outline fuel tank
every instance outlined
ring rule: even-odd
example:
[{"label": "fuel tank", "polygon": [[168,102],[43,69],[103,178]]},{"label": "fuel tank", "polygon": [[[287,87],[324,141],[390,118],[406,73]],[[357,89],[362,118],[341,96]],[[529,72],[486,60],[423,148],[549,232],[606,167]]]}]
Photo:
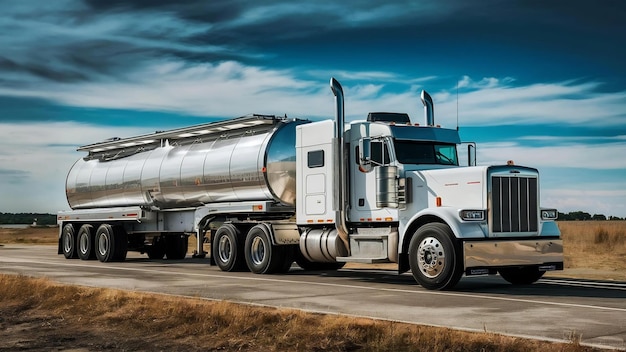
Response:
[{"label": "fuel tank", "polygon": [[118,138],[82,147],[77,150],[90,153],[87,157],[78,160],[69,171],[66,182],[66,193],[69,206],[73,209],[81,209],[126,206],[146,206],[164,209],[200,206],[205,203],[272,200],[287,205],[294,205],[296,196],[295,127],[310,121],[263,115],[253,115],[235,119],[124,139]]}]

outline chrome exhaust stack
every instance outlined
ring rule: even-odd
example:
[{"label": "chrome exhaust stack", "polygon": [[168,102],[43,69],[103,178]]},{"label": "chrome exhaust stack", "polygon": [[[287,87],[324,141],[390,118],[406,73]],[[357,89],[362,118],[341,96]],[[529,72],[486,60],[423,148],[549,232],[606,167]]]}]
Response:
[{"label": "chrome exhaust stack", "polygon": [[343,89],[340,83],[334,77],[330,79],[330,87],[335,97],[336,112],[335,129],[334,178],[339,181],[335,183],[335,227],[349,254],[349,247],[348,231],[345,218],[346,204],[347,173],[345,169],[346,163],[343,148],[343,137],[345,120],[344,97]]},{"label": "chrome exhaust stack", "polygon": [[424,106],[425,122],[427,127],[428,126],[434,126],[434,104],[432,99],[430,95],[424,90],[422,90],[421,95],[421,100]]}]

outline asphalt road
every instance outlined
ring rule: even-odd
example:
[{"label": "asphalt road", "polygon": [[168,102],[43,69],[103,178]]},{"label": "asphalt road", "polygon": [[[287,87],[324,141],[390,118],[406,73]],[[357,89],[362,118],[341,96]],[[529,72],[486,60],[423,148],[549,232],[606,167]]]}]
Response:
[{"label": "asphalt road", "polygon": [[61,255],[57,255],[55,246],[6,245],[0,247],[0,272],[42,277],[65,283],[172,294],[280,307],[287,307],[325,313],[335,313],[446,327],[470,331],[491,332],[550,340],[569,341],[574,338],[580,338],[582,343],[597,346],[626,349],[626,282],[561,279],[543,279],[534,285],[517,287],[508,284],[498,276],[463,278],[453,292],[428,291],[416,284],[410,275],[397,275],[394,271],[378,270],[344,269],[337,271],[305,272],[294,264],[289,273],[281,275],[260,275],[249,273],[226,273],[208,264],[208,259],[187,259],[180,261],[150,260],[144,255],[130,252],[126,263],[101,263],[96,261],[67,260]]}]

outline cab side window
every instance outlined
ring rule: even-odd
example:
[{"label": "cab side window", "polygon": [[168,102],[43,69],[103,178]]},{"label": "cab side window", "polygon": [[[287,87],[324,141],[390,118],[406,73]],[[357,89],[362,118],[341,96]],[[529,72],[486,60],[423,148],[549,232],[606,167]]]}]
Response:
[{"label": "cab side window", "polygon": [[[371,158],[374,163],[378,165],[386,165],[390,163],[389,150],[387,144],[381,141],[371,141]],[[359,146],[355,146],[355,163],[359,165]]]}]

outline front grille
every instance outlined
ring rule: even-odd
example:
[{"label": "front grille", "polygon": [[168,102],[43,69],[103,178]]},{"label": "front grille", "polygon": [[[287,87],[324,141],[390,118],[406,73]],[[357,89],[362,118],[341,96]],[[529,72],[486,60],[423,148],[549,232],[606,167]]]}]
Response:
[{"label": "front grille", "polygon": [[522,177],[492,176],[492,183],[491,201],[492,209],[492,233],[501,233],[537,232],[538,228],[538,193],[537,189],[538,183],[536,177]]}]

